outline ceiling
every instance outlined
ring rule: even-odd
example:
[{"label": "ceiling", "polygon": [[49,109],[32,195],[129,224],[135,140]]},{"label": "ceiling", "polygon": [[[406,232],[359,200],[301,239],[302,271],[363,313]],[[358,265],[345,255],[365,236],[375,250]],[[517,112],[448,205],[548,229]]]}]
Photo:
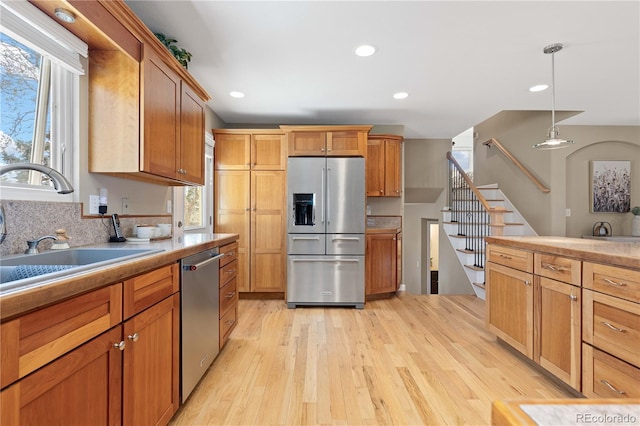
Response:
[{"label": "ceiling", "polygon": [[[560,123],[580,125],[640,125],[640,1],[282,1],[192,1],[139,0],[126,2],[151,30],[178,39],[177,45],[194,54],[188,70],[213,97],[207,105],[229,124],[352,124],[403,125],[405,138],[451,138],[504,110],[551,110],[552,90],[530,93],[528,88],[539,83],[551,84],[551,55],[542,53],[545,45],[563,42],[564,49],[555,54],[555,110],[583,111]],[[353,50],[363,43],[377,47],[376,55],[358,58]],[[400,90],[410,94],[405,100],[394,100],[392,95]],[[229,97],[231,90],[244,92],[246,96],[240,99]]]}]

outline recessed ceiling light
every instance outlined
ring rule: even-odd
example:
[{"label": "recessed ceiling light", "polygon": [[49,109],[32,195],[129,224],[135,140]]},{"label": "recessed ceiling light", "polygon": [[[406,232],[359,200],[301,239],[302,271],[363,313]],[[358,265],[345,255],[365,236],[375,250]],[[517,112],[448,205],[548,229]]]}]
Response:
[{"label": "recessed ceiling light", "polygon": [[236,98],[242,98],[246,95],[242,92],[237,91],[233,91],[229,93],[230,96]]},{"label": "recessed ceiling light", "polygon": [[71,12],[65,9],[61,8],[56,8],[54,12],[56,17],[61,20],[68,23],[74,23],[76,20],[75,15]]},{"label": "recessed ceiling light", "polygon": [[404,99],[408,97],[409,96],[407,92],[398,92],[393,95],[394,100],[395,99]]},{"label": "recessed ceiling light", "polygon": [[539,92],[547,89],[548,87],[548,85],[544,84],[541,84],[530,87],[529,90],[531,92]]},{"label": "recessed ceiling light", "polygon": [[356,55],[363,57],[365,57],[373,55],[376,51],[375,47],[374,47],[370,45],[362,45],[358,47],[357,47],[355,51]]}]

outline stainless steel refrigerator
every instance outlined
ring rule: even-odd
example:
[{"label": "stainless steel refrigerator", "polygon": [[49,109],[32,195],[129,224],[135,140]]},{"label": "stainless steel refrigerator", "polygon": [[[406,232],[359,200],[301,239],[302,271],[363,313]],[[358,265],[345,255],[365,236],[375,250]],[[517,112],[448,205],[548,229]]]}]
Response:
[{"label": "stainless steel refrigerator", "polygon": [[364,307],[365,198],[365,168],[364,157],[291,157],[288,161],[288,260],[287,283],[287,304],[290,309],[300,305],[338,305]]}]

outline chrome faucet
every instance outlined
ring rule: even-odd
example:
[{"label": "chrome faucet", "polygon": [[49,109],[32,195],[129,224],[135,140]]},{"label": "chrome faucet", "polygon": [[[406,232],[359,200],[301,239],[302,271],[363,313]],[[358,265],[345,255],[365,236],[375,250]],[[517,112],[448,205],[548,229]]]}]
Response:
[{"label": "chrome faucet", "polygon": [[0,176],[12,171],[21,170],[33,170],[38,171],[48,176],[52,181],[57,192],[61,194],[73,193],[74,189],[71,184],[61,173],[50,167],[35,163],[14,163],[12,164],[8,164],[0,167]]},{"label": "chrome faucet", "polygon": [[[57,192],[61,194],[73,193],[74,189],[71,184],[61,173],[50,167],[35,163],[14,163],[6,165],[0,167],[0,176],[12,171],[21,170],[32,170],[40,172],[48,176],[52,181]],[[0,243],[3,242],[7,234],[4,208],[0,205]]]},{"label": "chrome faucet", "polygon": [[25,254],[38,254],[39,252],[38,248],[37,247],[38,245],[42,240],[49,239],[57,240],[57,237],[53,236],[44,236],[34,240],[27,240],[28,248],[26,251],[25,249]]}]

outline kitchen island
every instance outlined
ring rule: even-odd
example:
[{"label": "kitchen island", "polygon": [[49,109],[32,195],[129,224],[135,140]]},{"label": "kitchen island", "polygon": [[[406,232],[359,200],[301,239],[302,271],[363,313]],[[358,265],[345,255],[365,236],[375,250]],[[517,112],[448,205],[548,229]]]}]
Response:
[{"label": "kitchen island", "polygon": [[534,236],[536,237],[487,237],[486,262],[486,326],[501,340],[577,391],[590,398],[640,398],[640,269],[640,243],[625,243],[575,238]]}]

